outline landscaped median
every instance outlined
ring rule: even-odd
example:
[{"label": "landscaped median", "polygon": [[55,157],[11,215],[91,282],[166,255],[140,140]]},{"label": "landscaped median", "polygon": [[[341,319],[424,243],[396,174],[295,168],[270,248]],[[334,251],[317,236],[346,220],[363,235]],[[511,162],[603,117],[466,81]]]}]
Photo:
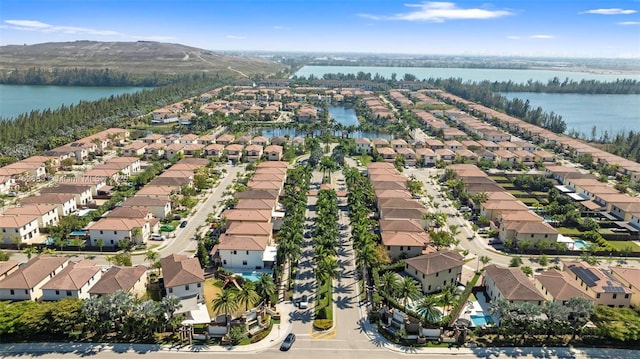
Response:
[{"label": "landscaped median", "polygon": [[333,312],[332,289],[332,281],[326,281],[323,285],[319,286],[317,292],[317,296],[314,314],[315,319],[313,323],[314,328],[318,330],[329,330],[333,325]]}]

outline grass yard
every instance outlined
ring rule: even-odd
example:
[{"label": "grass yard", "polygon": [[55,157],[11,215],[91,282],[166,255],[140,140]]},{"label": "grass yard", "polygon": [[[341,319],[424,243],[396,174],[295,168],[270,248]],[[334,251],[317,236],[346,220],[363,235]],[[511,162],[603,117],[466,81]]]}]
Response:
[{"label": "grass yard", "polygon": [[526,197],[530,196],[528,193],[520,190],[508,190],[507,192],[513,195],[518,198]]},{"label": "grass yard", "polygon": [[631,241],[612,241],[608,240],[607,242],[611,244],[612,246],[620,251],[624,251],[625,247],[630,247],[632,250],[632,252],[640,252],[640,246],[639,246],[635,243]]},{"label": "grass yard", "polygon": [[518,198],[520,201],[526,205],[530,206],[536,203],[540,203],[539,202],[536,198],[532,198],[529,197],[525,198]]},{"label": "grass yard", "polygon": [[503,176],[490,176],[488,177],[499,183],[511,183],[511,181],[507,178]]},{"label": "grass yard", "polygon": [[556,230],[561,234],[565,236],[580,236],[582,233],[579,229],[575,228],[561,227],[556,228]]},{"label": "grass yard", "polygon": [[506,190],[513,189],[515,188],[515,185],[513,183],[507,182],[509,183],[497,183]]}]

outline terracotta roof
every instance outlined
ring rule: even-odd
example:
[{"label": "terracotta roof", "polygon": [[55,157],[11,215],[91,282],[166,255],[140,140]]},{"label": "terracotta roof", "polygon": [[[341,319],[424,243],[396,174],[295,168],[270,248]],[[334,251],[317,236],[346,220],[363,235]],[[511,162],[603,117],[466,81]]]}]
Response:
[{"label": "terracotta roof", "polygon": [[246,190],[248,191],[239,192],[235,193],[235,198],[240,199],[277,199],[279,196],[278,191],[272,190]]},{"label": "terracotta roof", "polygon": [[557,234],[558,232],[552,226],[545,222],[523,222],[512,229],[517,233],[530,234]]},{"label": "terracotta roof", "polygon": [[425,214],[429,212],[424,208],[382,208],[380,211],[380,218],[387,219],[392,219],[397,218],[422,220]]},{"label": "terracotta roof", "polygon": [[429,234],[423,231],[423,232],[381,232],[382,241],[383,245],[388,246],[414,246],[422,247],[432,242]]},{"label": "terracotta roof", "polygon": [[174,287],[179,285],[183,285],[202,282],[205,280],[203,271],[197,258],[189,258],[184,255],[178,254],[173,254],[160,260],[161,264],[165,287]]},{"label": "terracotta roof", "polygon": [[630,267],[609,267],[609,269],[617,278],[621,279],[629,284],[630,286],[635,288],[636,293],[633,295],[640,295],[640,268]]},{"label": "terracotta roof", "polygon": [[265,210],[270,210],[274,209],[276,202],[274,199],[241,199],[235,204],[234,209],[244,209]]},{"label": "terracotta roof", "polygon": [[266,162],[262,162],[256,167],[259,168],[284,168],[284,169],[288,168],[288,163],[283,161],[268,161]]},{"label": "terracotta roof", "polygon": [[448,250],[444,251],[440,251],[404,260],[406,264],[414,268],[419,272],[428,275],[434,274],[441,271],[464,266],[463,256],[456,251]]},{"label": "terracotta roof", "polygon": [[589,295],[585,290],[574,282],[567,273],[556,269],[551,269],[541,273],[535,277],[537,281],[541,283],[544,288],[555,300],[562,301],[566,301],[573,297],[582,297],[593,301],[594,298]]},{"label": "terracotta roof", "polygon": [[0,277],[1,277],[5,274],[18,266],[20,262],[17,260],[8,259],[10,260],[4,261],[0,261]]},{"label": "terracotta roof", "polygon": [[0,288],[11,289],[28,289],[33,288],[39,283],[49,276],[54,270],[68,262],[68,257],[57,257],[40,255],[33,258],[28,262],[20,267],[17,271],[12,273],[6,278],[0,282]]},{"label": "terracotta roof", "polygon": [[491,278],[494,282],[496,287],[506,300],[527,301],[545,301],[545,299],[520,268],[514,267],[502,267],[492,264],[485,268],[485,275]]},{"label": "terracotta roof", "polygon": [[93,277],[100,272],[102,268],[92,261],[88,260],[84,260],[79,262],[70,264],[57,274],[42,287],[42,289],[61,290],[76,290],[80,289]]},{"label": "terracotta roof", "polygon": [[218,250],[233,250],[256,251],[264,251],[269,243],[269,237],[265,236],[232,235],[227,235],[226,233],[220,236],[220,242],[212,248],[211,254],[215,255]]},{"label": "terracotta roof", "polygon": [[140,265],[133,267],[121,267],[115,266],[111,267],[93,287],[89,291],[90,294],[110,294],[119,290],[130,291],[138,280],[144,275],[146,275],[147,267]]},{"label": "terracotta roof", "polygon": [[380,209],[385,208],[404,208],[402,209],[417,208],[423,209],[426,207],[421,203],[415,199],[401,198],[382,198],[378,200],[378,206]]},{"label": "terracotta roof", "polygon": [[32,222],[37,221],[38,216],[34,215],[11,215],[7,216],[0,216],[0,228],[20,228]]},{"label": "terracotta roof", "polygon": [[380,219],[379,222],[380,232],[414,232],[421,233],[425,231],[421,224],[417,220],[403,219],[394,220]]},{"label": "terracotta roof", "polygon": [[145,219],[129,218],[105,217],[92,224],[86,227],[90,230],[132,230],[135,228],[143,228],[147,222]]},{"label": "terracotta roof", "polygon": [[376,190],[375,193],[378,199],[385,198],[411,198],[411,194],[408,191],[404,190]]},{"label": "terracotta roof", "polygon": [[264,222],[271,222],[271,210],[250,210],[232,209],[228,209],[222,212],[221,217],[225,218],[229,221],[241,221]]},{"label": "terracotta roof", "polygon": [[225,233],[231,235],[252,235],[267,236],[271,236],[273,231],[273,224],[269,222],[232,222],[229,226]]},{"label": "terracotta roof", "polygon": [[47,213],[57,208],[57,206],[53,204],[28,204],[28,205],[17,207],[9,208],[4,211],[4,215],[42,215]]},{"label": "terracotta roof", "polygon": [[32,196],[24,198],[20,201],[23,203],[34,203],[43,204],[41,203],[50,204],[63,204],[72,200],[76,198],[71,194],[43,194],[38,196]]}]

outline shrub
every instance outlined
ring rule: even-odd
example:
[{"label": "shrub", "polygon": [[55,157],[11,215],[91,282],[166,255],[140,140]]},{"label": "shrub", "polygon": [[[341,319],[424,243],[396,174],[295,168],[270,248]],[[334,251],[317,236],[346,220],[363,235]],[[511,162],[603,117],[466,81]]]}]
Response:
[{"label": "shrub", "polygon": [[333,325],[333,321],[328,319],[316,319],[314,322],[314,327],[319,330],[326,330],[330,329]]},{"label": "shrub", "polygon": [[322,307],[324,308],[319,309],[316,315],[316,318],[319,319],[327,319],[327,312],[326,308]]}]

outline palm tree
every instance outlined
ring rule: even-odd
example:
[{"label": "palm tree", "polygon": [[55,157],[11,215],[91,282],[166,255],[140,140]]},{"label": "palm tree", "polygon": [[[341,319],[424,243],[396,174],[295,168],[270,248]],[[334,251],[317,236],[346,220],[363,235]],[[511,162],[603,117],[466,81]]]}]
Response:
[{"label": "palm tree", "polygon": [[483,269],[482,267],[483,271],[486,266],[491,260],[488,256],[481,256],[479,259],[479,260],[483,265]]},{"label": "palm tree", "polygon": [[316,264],[316,269],[318,277],[324,282],[332,280],[338,277],[338,270],[339,266],[335,257],[331,256],[326,256],[321,258]]},{"label": "palm tree", "polygon": [[147,250],[145,254],[145,260],[149,261],[150,267],[152,267],[154,262],[158,259],[159,255],[159,253],[150,249],[151,250]]},{"label": "palm tree", "polygon": [[26,247],[25,249],[24,247],[23,253],[27,255],[28,260],[30,260],[35,253],[37,253],[37,251],[35,247]]},{"label": "palm tree", "polygon": [[416,312],[421,315],[425,326],[432,325],[436,324],[440,322],[442,318],[442,314],[437,307],[440,303],[440,299],[436,296],[432,295],[426,295],[419,303],[416,307]]},{"label": "palm tree", "polygon": [[379,279],[380,290],[388,296],[388,298],[395,298],[397,292],[399,288],[399,283],[398,278],[395,272],[391,271],[386,271]]},{"label": "palm tree", "polygon": [[243,283],[242,288],[236,295],[236,299],[239,304],[245,304],[245,311],[249,311],[248,310],[249,303],[255,305],[260,298],[256,290],[256,286],[254,282],[248,280]]},{"label": "palm tree", "polygon": [[459,297],[459,294],[456,287],[453,285],[451,285],[446,287],[441,291],[440,296],[441,305],[445,308],[446,312],[447,315],[448,313],[448,309],[450,309],[453,305],[453,303],[457,301]]},{"label": "palm tree", "polygon": [[102,250],[105,244],[105,240],[102,238],[98,238],[95,243],[97,247],[99,247],[100,252],[102,252]]},{"label": "palm tree", "polygon": [[409,277],[404,277],[403,281],[401,281],[399,286],[398,293],[399,298],[403,298],[403,308],[406,313],[406,307],[409,299],[414,300],[418,299],[420,295],[421,291],[419,286],[413,278]]},{"label": "palm tree", "polygon": [[263,273],[259,278],[258,282],[256,284],[256,290],[261,300],[269,300],[276,292],[276,288],[275,284],[271,275],[267,273]]},{"label": "palm tree", "polygon": [[212,301],[212,309],[217,313],[221,311],[225,313],[225,317],[228,321],[229,317],[229,313],[235,311],[238,307],[239,303],[236,299],[236,290],[227,288],[229,289],[223,289],[216,298]]}]

